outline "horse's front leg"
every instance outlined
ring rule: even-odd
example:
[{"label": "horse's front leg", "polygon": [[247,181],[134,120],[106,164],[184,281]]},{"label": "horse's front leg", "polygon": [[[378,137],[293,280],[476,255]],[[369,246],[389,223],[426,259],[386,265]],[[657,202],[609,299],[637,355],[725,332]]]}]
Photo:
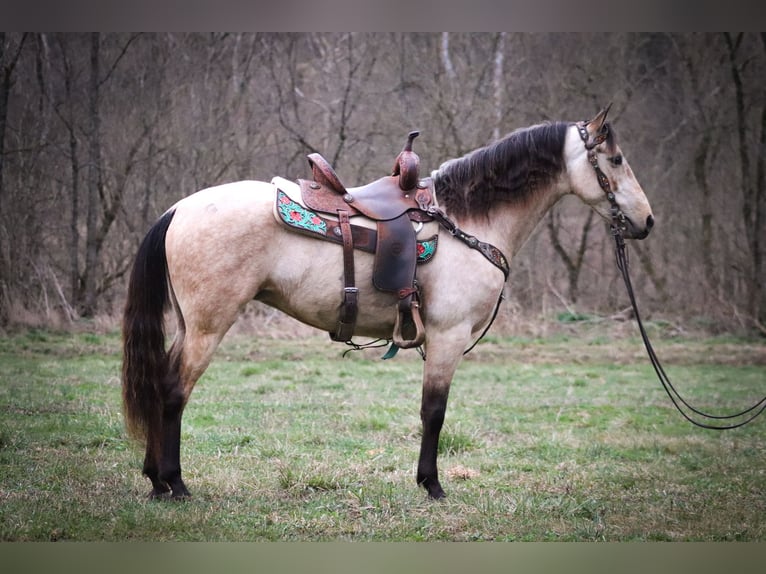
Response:
[{"label": "horse's front leg", "polygon": [[436,344],[431,341],[428,345],[424,370],[423,386],[421,407],[422,439],[417,474],[417,483],[425,488],[432,499],[440,499],[446,496],[438,477],[437,458],[439,438],[445,417],[450,385],[455,371],[462,357],[462,345],[448,344]]}]

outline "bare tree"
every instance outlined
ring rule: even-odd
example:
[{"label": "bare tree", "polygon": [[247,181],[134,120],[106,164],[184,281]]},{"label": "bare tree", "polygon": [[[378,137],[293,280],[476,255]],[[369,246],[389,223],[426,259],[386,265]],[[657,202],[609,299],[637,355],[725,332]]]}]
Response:
[{"label": "bare tree", "polygon": [[[741,52],[745,35],[741,33],[736,35],[725,33],[724,37],[728,53],[731,76],[734,87],[740,178],[742,193],[742,205],[741,209],[743,228],[749,250],[750,266],[747,275],[749,293],[747,311],[760,325],[766,324],[766,307],[764,297],[765,289],[763,283],[763,260],[762,245],[766,187],[764,177],[766,159],[763,152],[766,148],[766,103],[763,96],[762,84],[757,89],[757,98],[751,105],[756,108],[755,122],[751,122],[752,115],[747,112],[746,73],[745,67],[751,64],[749,55],[743,58]],[[766,44],[765,37],[762,33],[759,38],[762,55],[766,55]],[[757,141],[756,145],[749,144],[751,139]]]},{"label": "bare tree", "polygon": [[[101,95],[102,85],[109,80],[131,44],[137,38],[136,34],[128,38],[106,72],[102,75],[102,50],[100,33],[91,33],[90,38],[90,58],[88,92],[88,150],[85,261],[80,280],[82,291],[80,302],[83,316],[91,316],[97,311],[97,298],[100,292],[99,281],[105,278],[100,277],[103,247],[125,196],[127,178],[129,177],[135,164],[136,156],[148,135],[149,129],[147,125],[130,147],[126,155],[124,166],[121,170],[112,170],[116,174],[114,184],[107,188],[105,184],[102,150],[102,124]],[[125,273],[127,265],[117,273],[118,277]]]},{"label": "bare tree", "polygon": [[310,152],[321,152],[332,164],[342,168],[351,161],[347,159],[350,152],[358,164],[356,173],[364,173],[366,165],[364,151],[372,148],[373,142],[370,136],[371,118],[360,117],[360,107],[370,105],[369,80],[376,69],[378,58],[378,46],[365,37],[350,33],[341,35],[313,34],[306,36],[289,35],[274,42],[267,56],[271,85],[276,95],[275,110],[281,128],[294,143],[286,169],[297,169],[296,160],[300,160],[301,170],[305,169],[303,155]]},{"label": "bare tree", "polygon": [[457,75],[454,68],[450,54],[449,44],[450,34],[449,32],[442,32],[441,37],[440,53],[442,65],[447,78],[450,82],[456,79]]},{"label": "bare tree", "polygon": [[560,212],[551,210],[547,219],[547,226],[549,237],[555,251],[560,257],[566,268],[568,280],[568,299],[573,304],[577,302],[579,295],[579,280],[585,259],[588,246],[588,237],[593,224],[594,212],[589,210],[582,225],[579,240],[574,253],[570,253],[565,246],[560,236],[561,232]]},{"label": "bare tree", "polygon": [[80,235],[78,225],[80,214],[80,174],[79,141],[76,130],[74,82],[74,65],[72,61],[66,39],[60,35],[56,43],[60,56],[63,79],[63,100],[54,102],[54,110],[64,126],[66,131],[69,160],[70,182],[70,196],[69,255],[69,281],[70,301],[74,301],[79,297],[80,289],[80,274],[79,263]]},{"label": "bare tree", "polygon": [[14,47],[12,37],[8,37],[5,32],[0,32],[0,174],[0,325],[8,320],[8,284],[12,276],[12,271],[10,247],[10,237],[2,219],[6,214],[5,201],[5,180],[6,134],[9,110],[9,100],[12,86],[14,82],[14,73],[28,34],[23,34]]},{"label": "bare tree", "polygon": [[503,105],[505,89],[504,76],[504,62],[507,32],[499,32],[497,38],[497,43],[495,48],[493,77],[494,99],[494,107],[495,123],[493,129],[493,139],[499,139],[501,135],[501,126],[502,120],[505,114],[505,110]]},{"label": "bare tree", "polygon": [[22,35],[16,46],[12,46],[10,41],[7,40],[5,32],[0,32],[0,72],[2,76],[0,79],[0,213],[2,210],[2,205],[4,193],[3,180],[3,171],[5,152],[5,137],[8,114],[8,105],[11,88],[14,80],[14,73],[25,42],[28,36],[26,33]]}]

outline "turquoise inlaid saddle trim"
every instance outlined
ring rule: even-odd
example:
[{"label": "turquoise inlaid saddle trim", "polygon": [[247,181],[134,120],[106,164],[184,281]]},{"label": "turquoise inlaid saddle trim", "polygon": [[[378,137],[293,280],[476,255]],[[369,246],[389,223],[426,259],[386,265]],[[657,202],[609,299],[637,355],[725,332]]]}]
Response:
[{"label": "turquoise inlaid saddle trim", "polygon": [[316,214],[293,201],[284,193],[280,190],[278,194],[277,205],[281,218],[287,225],[314,232],[325,235],[327,227],[325,221]]},{"label": "turquoise inlaid saddle trim", "polygon": [[418,263],[425,263],[431,260],[435,254],[438,240],[438,236],[434,236],[430,239],[417,241],[417,255]]}]

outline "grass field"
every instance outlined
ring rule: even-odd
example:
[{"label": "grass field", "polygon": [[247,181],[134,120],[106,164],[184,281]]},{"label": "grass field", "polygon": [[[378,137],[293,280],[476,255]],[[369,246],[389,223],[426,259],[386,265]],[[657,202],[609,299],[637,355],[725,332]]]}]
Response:
[{"label": "grass field", "polygon": [[[695,429],[677,414],[655,378],[637,339],[584,325],[545,338],[489,337],[468,356],[455,377],[440,449],[440,468],[448,499],[433,503],[414,482],[420,430],[419,411],[421,359],[415,352],[401,352],[394,360],[380,361],[381,349],[341,356],[344,349],[322,335],[284,340],[237,335],[228,337],[194,392],[184,418],[182,464],[192,499],[181,503],[146,500],[150,485],[140,474],[142,451],[125,438],[120,407],[119,336],[28,331],[0,339],[0,539],[7,541],[114,541],[137,540],[218,541],[438,541],[507,540],[620,541],[635,540],[766,541],[766,417],[738,431],[717,432]],[[655,345],[676,385],[703,409],[727,412],[752,403],[765,393],[766,341],[717,337],[672,338],[655,329]]]}]

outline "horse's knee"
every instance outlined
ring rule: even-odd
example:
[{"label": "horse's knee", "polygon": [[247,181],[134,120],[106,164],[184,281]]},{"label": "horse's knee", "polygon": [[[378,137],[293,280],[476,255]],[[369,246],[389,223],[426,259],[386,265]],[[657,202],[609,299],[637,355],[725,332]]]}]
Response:
[{"label": "horse's knee", "polygon": [[431,402],[424,402],[421,408],[420,414],[423,425],[428,428],[437,429],[441,428],[445,419],[446,411],[446,400],[441,401]]}]

